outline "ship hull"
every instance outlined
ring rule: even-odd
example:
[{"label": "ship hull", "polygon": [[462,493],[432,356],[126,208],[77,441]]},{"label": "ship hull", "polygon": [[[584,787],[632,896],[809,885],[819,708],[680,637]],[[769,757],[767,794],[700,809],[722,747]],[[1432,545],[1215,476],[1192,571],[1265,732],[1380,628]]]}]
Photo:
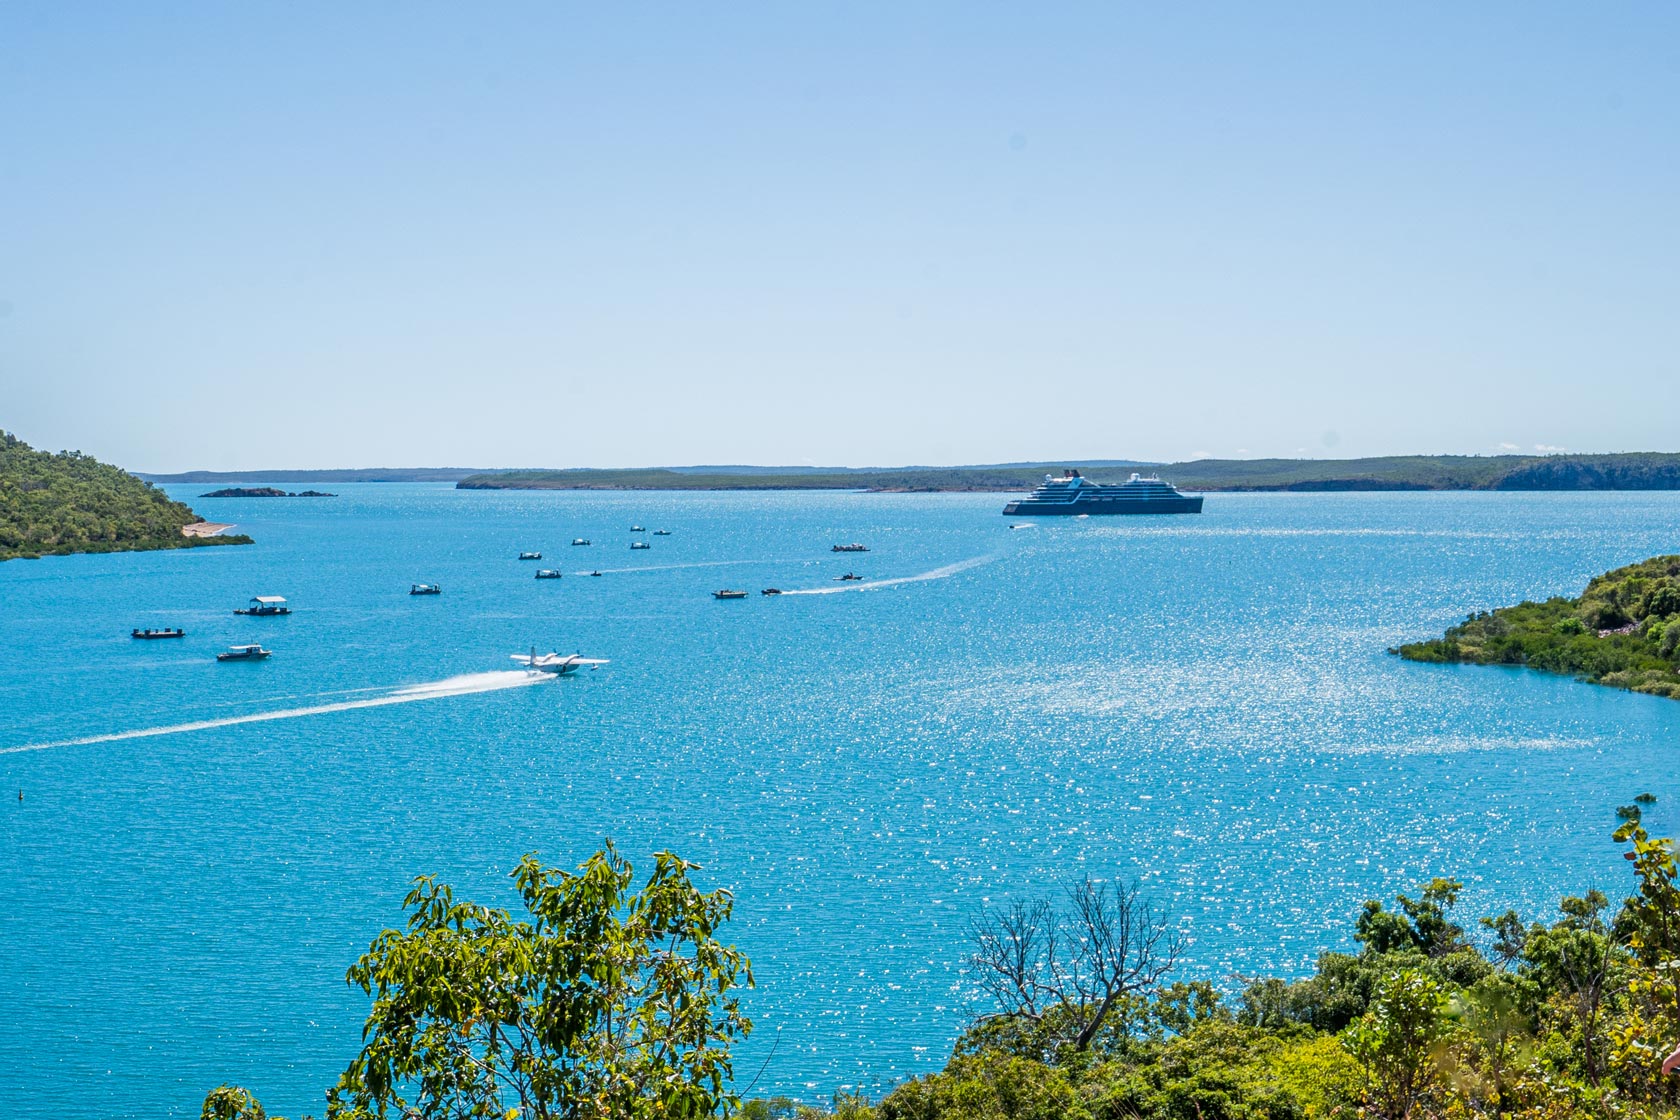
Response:
[{"label": "ship hull", "polygon": [[1201,513],[1203,502],[1202,496],[1151,499],[1091,497],[1070,502],[1034,500],[1030,498],[1009,502],[1001,512],[1005,515],[1061,516],[1096,515],[1137,515]]}]

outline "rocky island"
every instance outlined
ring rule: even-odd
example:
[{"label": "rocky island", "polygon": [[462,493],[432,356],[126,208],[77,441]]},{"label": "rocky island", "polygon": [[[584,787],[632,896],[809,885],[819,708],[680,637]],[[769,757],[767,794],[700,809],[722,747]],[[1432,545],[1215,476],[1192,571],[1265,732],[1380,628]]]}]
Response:
[{"label": "rocky island", "polygon": [[199,496],[205,498],[294,497],[336,497],[336,494],[310,490],[291,492],[271,487],[229,487],[205,493]]},{"label": "rocky island", "polygon": [[249,536],[224,534],[225,526],[204,522],[189,507],[125,471],[77,451],[49,453],[36,450],[10,434],[0,431],[0,560],[69,554],[165,549],[251,543]]},{"label": "rocky island", "polygon": [[1575,676],[1582,680],[1680,700],[1680,555],[1665,555],[1614,570],[1591,580],[1579,598],[1560,597],[1475,613],[1437,639],[1400,646],[1390,651],[1412,661],[1515,665]]}]

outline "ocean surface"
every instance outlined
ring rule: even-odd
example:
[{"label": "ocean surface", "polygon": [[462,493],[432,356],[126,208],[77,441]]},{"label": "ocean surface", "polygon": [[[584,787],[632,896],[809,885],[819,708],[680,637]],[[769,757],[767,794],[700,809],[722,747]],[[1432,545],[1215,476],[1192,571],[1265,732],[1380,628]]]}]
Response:
[{"label": "ocean surface", "polygon": [[[1358,904],[1445,874],[1467,881],[1460,914],[1547,914],[1561,892],[1624,887],[1613,808],[1649,790],[1653,832],[1680,826],[1680,704],[1518,670],[1404,664],[1384,648],[1437,633],[1469,611],[1576,591],[1597,572],[1680,547],[1680,493],[1210,495],[1202,516],[1052,520],[1012,529],[997,495],[496,493],[391,484],[338,486],[336,499],[197,499],[204,487],[169,487],[210,519],[236,523],[257,545],[0,564],[0,1117],[196,1117],[205,1091],[225,1081],[249,1086],[274,1114],[321,1113],[324,1091],[356,1051],[365,1004],[343,971],[398,911],[411,877],[434,872],[482,902],[512,902],[507,872],[526,851],[572,866],[610,836],[634,862],[667,847],[703,865],[698,881],[735,892],[731,936],[753,957],[755,1034],[738,1052],[737,1087],[819,1101],[843,1086],[874,1092],[940,1066],[974,1007],[961,971],[970,919],[1012,897],[1048,894],[1083,875],[1137,879],[1194,939],[1179,978],[1304,973],[1320,948],[1347,947]],[[612,659],[601,671],[529,686],[508,655],[534,646]],[[230,612],[255,594],[286,595],[295,615],[239,619]],[[266,663],[216,664],[216,650],[253,640],[276,651]],[[133,642],[130,627],[183,625],[184,641]],[[567,576],[536,582],[528,548]],[[413,581],[441,582],[441,597],[410,598]],[[753,591],[746,601],[713,601],[723,586]],[[873,551],[833,555],[830,544],[854,540]]]}]

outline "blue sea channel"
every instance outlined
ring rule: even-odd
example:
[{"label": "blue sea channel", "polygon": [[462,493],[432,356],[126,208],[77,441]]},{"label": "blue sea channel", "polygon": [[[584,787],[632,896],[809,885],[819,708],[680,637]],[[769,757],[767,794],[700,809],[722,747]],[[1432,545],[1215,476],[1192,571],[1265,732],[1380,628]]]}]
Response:
[{"label": "blue sea channel", "polygon": [[[573,865],[610,837],[638,864],[667,848],[701,864],[700,883],[734,891],[732,937],[753,959],[755,1032],[737,1055],[738,1088],[820,1101],[846,1086],[873,1094],[939,1066],[976,1008],[962,971],[970,919],[1009,898],[1046,894],[1083,875],[1137,879],[1192,939],[1179,975],[1239,988],[1241,974],[1303,974],[1321,948],[1347,948],[1359,904],[1442,874],[1466,880],[1462,912],[1545,915],[1562,892],[1625,889],[1613,808],[1649,790],[1653,832],[1680,829],[1680,704],[1519,670],[1406,664],[1384,649],[1437,633],[1469,611],[1578,591],[1595,573],[1680,547],[1680,494],[1211,494],[1201,516],[1043,520],[1013,529],[997,494],[471,492],[437,485],[333,485],[334,499],[199,499],[203,485],[169,491],[256,538],[255,546],[17,561],[0,564],[0,1106],[6,1118],[194,1117],[208,1088],[243,1083],[277,1114],[321,1113],[325,1090],[356,1051],[366,1004],[343,971],[398,911],[411,877],[434,872],[481,901],[512,903],[508,872],[524,852]],[[535,647],[611,659],[600,671],[528,686],[508,655]],[[285,595],[296,613],[266,620],[231,613],[253,595]],[[274,650],[268,662],[217,664],[216,651],[250,641]],[[539,549],[564,578],[539,582],[519,551]],[[132,641],[130,628],[184,626],[183,640]],[[442,584],[438,597],[410,597],[419,581]]]}]

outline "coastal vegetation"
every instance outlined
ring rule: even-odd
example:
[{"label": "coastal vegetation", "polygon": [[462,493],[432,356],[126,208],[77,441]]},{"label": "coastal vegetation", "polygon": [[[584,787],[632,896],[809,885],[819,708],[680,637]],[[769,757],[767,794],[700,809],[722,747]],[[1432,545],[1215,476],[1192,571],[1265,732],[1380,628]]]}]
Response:
[{"label": "coastal vegetation", "polygon": [[1667,555],[1619,568],[1592,579],[1578,598],[1559,597],[1474,613],[1437,639],[1398,646],[1394,652],[1412,661],[1514,665],[1576,676],[1583,680],[1680,700],[1680,555]]},{"label": "coastal vegetation", "polygon": [[1162,465],[1115,461],[1000,464],[985,466],[861,469],[716,467],[499,471],[473,474],[456,482],[461,489],[622,489],[626,490],[859,489],[875,491],[1017,491],[1033,489],[1046,473],[1070,466],[1101,480],[1122,480],[1131,469],[1151,470],[1183,489],[1243,491],[1539,490],[1613,490],[1680,489],[1680,453],[1635,453],[1607,455],[1488,456],[1404,456],[1342,460],[1267,459],[1245,460],[1199,460]]},{"label": "coastal vegetation", "polygon": [[163,549],[251,542],[246,536],[185,535],[182,530],[200,520],[190,508],[127,472],[74,450],[55,454],[35,450],[9,433],[0,432],[0,560],[78,553]]},{"label": "coastal vegetation", "polygon": [[[1633,872],[1632,893],[1617,907],[1598,889],[1567,897],[1542,921],[1507,911],[1469,924],[1457,913],[1463,883],[1438,877],[1389,904],[1371,899],[1350,919],[1354,952],[1326,949],[1305,978],[1237,977],[1222,988],[1207,980],[1169,980],[1182,948],[1176,925],[1132,888],[1091,881],[978,918],[971,930],[970,983],[990,1004],[961,1036],[943,1070],[899,1085],[878,1100],[844,1093],[822,1108],[780,1097],[739,1101],[731,1084],[730,1045],[750,1031],[735,994],[752,979],[747,959],[717,938],[732,909],[727,892],[702,893],[691,881],[692,865],[663,853],[643,889],[631,892],[631,868],[609,846],[571,874],[525,859],[514,874],[528,917],[457,901],[449,888],[423,877],[406,899],[407,929],[382,933],[347,977],[373,999],[361,1051],[328,1095],[327,1117],[354,1120],[386,1116],[689,1120],[717,1115],[772,1120],[1464,1120],[1612,1120],[1678,1117],[1676,1085],[1661,1066],[1680,1038],[1680,880],[1671,840],[1650,837],[1635,816],[1613,834]],[[246,1088],[222,1085],[204,1100],[205,1120],[264,1120],[263,1108]]]}]

